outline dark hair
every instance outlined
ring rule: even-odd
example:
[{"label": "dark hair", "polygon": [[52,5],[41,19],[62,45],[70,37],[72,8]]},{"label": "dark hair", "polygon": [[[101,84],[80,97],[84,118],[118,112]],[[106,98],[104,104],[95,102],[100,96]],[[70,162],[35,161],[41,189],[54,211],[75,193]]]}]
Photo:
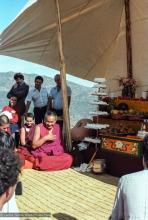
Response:
[{"label": "dark hair", "polygon": [[14,150],[15,146],[15,142],[13,137],[8,133],[4,131],[0,131],[0,149],[9,149]]},{"label": "dark hair", "polygon": [[17,100],[18,99],[17,96],[13,95],[9,98],[12,99],[10,98],[15,98]]},{"label": "dark hair", "polygon": [[57,80],[55,79],[60,78],[60,74],[56,74],[54,77],[54,80]]},{"label": "dark hair", "polygon": [[9,100],[9,106],[11,106],[11,98],[15,98],[16,100],[16,104],[18,100],[19,99],[15,96],[11,96]]},{"label": "dark hair", "polygon": [[43,83],[43,77],[41,76],[36,76],[35,78],[35,82],[37,80],[41,80]]},{"label": "dark hair", "polygon": [[142,152],[146,166],[147,168],[148,166],[148,135],[146,135],[143,141],[142,148]]},{"label": "dark hair", "polygon": [[10,188],[8,187],[14,186],[17,182],[18,177],[20,172],[21,166],[21,162],[19,158],[14,152],[9,150],[5,148],[5,149],[0,148],[0,196],[8,189]]},{"label": "dark hair", "polygon": [[9,118],[5,115],[0,115],[0,126],[2,126],[10,123]]},{"label": "dark hair", "polygon": [[19,78],[24,80],[24,75],[23,74],[19,72],[20,73],[16,73],[14,76],[14,80],[17,80]]},{"label": "dark hair", "polygon": [[28,112],[27,114],[26,112],[25,119],[26,121],[27,117],[31,117],[30,118],[34,119],[34,115],[32,113]]},{"label": "dark hair", "polygon": [[53,117],[57,118],[57,114],[53,111],[47,111],[45,114],[44,119],[46,119],[46,117],[51,116],[55,116]]}]

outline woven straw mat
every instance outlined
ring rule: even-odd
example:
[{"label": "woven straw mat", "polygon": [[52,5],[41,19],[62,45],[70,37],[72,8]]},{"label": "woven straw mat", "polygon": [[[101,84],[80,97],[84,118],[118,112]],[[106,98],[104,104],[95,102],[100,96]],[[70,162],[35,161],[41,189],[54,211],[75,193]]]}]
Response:
[{"label": "woven straw mat", "polygon": [[64,170],[63,171],[47,172],[31,170],[27,169],[29,170],[24,170],[20,179],[21,179],[23,186],[23,195],[17,197],[17,202],[20,212],[29,213],[27,212],[36,213],[44,213],[51,212],[51,218],[47,217],[34,217],[28,219],[35,220],[55,219],[62,220],[107,220],[111,212],[114,200],[116,189],[116,184],[112,184],[114,177],[106,175],[105,179],[96,179],[78,172],[72,169]]}]

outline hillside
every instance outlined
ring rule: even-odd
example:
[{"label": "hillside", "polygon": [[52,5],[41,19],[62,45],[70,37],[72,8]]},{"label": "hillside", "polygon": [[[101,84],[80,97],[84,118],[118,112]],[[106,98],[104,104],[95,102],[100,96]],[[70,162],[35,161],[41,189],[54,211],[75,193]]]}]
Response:
[{"label": "hillside", "polygon": [[[69,82],[68,81],[68,85],[71,87],[72,91],[72,98],[70,108],[70,114],[71,126],[73,126],[78,120],[82,118],[86,118],[90,117],[88,112],[95,108],[90,106],[90,100],[93,98],[90,96],[91,90],[91,88],[90,88],[73,83]],[[13,78],[14,73],[10,72],[6,72],[8,73],[0,73],[0,108],[1,110],[3,106],[8,104],[8,100],[6,97],[7,93],[11,87],[13,83],[14,83]],[[34,81],[35,75],[31,74],[24,74],[26,83],[31,87],[35,86],[34,85]],[[47,87],[47,88],[49,91],[51,87],[55,85],[54,81],[52,78],[44,76],[44,86]]]}]

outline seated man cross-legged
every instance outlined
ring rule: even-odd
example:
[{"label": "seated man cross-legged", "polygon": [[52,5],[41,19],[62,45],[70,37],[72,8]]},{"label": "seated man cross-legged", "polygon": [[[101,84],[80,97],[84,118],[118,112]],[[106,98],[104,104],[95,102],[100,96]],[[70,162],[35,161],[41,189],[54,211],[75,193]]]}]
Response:
[{"label": "seated man cross-legged", "polygon": [[70,167],[72,163],[72,156],[66,153],[64,153],[64,149],[60,127],[56,122],[57,118],[56,114],[53,112],[47,112],[45,115],[44,122],[36,126],[34,135],[32,148],[31,153],[35,157],[37,158],[36,163],[36,168],[40,170],[59,170],[66,169]]}]

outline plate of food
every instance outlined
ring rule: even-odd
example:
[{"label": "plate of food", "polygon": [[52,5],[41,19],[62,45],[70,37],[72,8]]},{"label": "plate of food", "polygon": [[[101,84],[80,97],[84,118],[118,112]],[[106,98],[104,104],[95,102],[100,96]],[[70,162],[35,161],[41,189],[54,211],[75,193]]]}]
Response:
[{"label": "plate of food", "polygon": [[132,133],[111,133],[112,135],[119,136],[126,136],[130,135],[131,136],[137,134],[134,132]]},{"label": "plate of food", "polygon": [[122,127],[120,124],[119,127],[113,127],[111,128],[109,133],[112,135],[120,136],[135,135],[136,133],[136,132],[133,128],[127,127]]},{"label": "plate of food", "polygon": [[136,120],[134,121],[139,120],[143,120],[143,115],[135,115],[137,114],[133,115],[128,114],[127,116],[128,120],[134,120],[132,121]]}]

